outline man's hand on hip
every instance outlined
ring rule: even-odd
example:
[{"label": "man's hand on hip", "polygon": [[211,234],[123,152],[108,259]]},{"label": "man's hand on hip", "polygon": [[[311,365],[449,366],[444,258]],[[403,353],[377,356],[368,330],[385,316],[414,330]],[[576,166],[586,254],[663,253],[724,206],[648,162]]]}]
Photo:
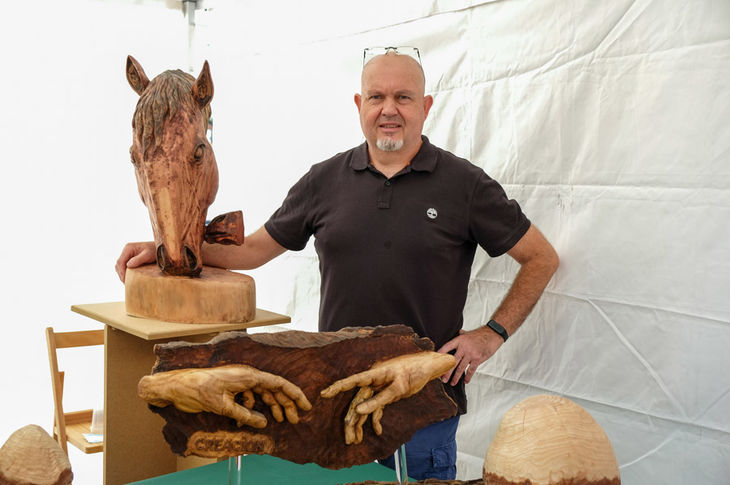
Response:
[{"label": "man's hand on hip", "polygon": [[504,342],[500,336],[490,329],[485,327],[480,328],[466,332],[462,331],[460,335],[449,341],[440,348],[437,352],[444,353],[448,353],[455,349],[454,357],[457,365],[441,377],[443,383],[449,383],[453,386],[457,383],[461,375],[465,373],[465,383],[469,383],[477,368],[484,362],[491,357]]}]

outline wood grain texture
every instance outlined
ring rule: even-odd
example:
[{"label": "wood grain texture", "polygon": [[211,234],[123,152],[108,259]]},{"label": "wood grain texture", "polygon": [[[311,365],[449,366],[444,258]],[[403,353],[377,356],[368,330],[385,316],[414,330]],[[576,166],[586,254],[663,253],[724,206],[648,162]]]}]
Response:
[{"label": "wood grain texture", "polygon": [[211,146],[206,137],[206,131],[211,114],[210,103],[213,93],[213,85],[207,60],[197,78],[180,70],[168,70],[149,80],[142,67],[132,56],[127,57],[126,75],[132,89],[140,95],[132,121],[133,141],[130,153],[135,172],[139,194],[148,210],[154,235],[157,263],[162,271],[172,276],[198,276],[202,269],[201,247],[204,238],[207,210],[214,200],[218,189],[219,177],[216,160]]},{"label": "wood grain texture", "polygon": [[[589,480],[585,478],[577,477],[572,478],[562,479],[549,482],[552,485],[620,485],[620,480],[618,477],[611,479],[606,478],[598,480]],[[487,477],[479,482],[485,485],[534,485],[534,483],[529,479],[522,480],[517,482],[508,480],[502,477],[492,474],[488,474]]]},{"label": "wood grain texture", "polygon": [[204,238],[205,242],[210,244],[237,245],[241,245],[245,242],[244,224],[242,211],[235,211],[216,216],[206,227]]},{"label": "wood grain texture", "polygon": [[[397,326],[352,328],[334,332],[315,333],[295,331],[251,335],[241,332],[231,332],[219,335],[206,344],[172,343],[155,346],[156,362],[152,374],[186,368],[204,368],[235,364],[249,365],[263,371],[285,378],[300,388],[312,405],[311,411],[299,412],[299,423],[276,422],[267,406],[258,399],[253,409],[266,417],[269,423],[263,430],[246,426],[238,427],[233,419],[211,413],[185,413],[172,406],[150,408],[165,419],[164,436],[174,452],[181,455],[214,456],[218,457],[233,456],[243,453],[266,453],[297,463],[316,463],[324,467],[336,469],[369,462],[389,456],[421,427],[456,415],[457,407],[445,392],[439,379],[432,380],[417,394],[386,406],[381,421],[383,431],[380,437],[374,433],[370,418],[363,427],[363,442],[346,446],[343,421],[358,387],[329,398],[320,397],[320,392],[334,382],[369,369],[376,363],[402,355],[433,350],[433,344],[429,339],[420,338],[407,326]],[[239,394],[237,402],[243,402]]]},{"label": "wood grain texture", "polygon": [[128,315],[170,322],[203,324],[248,322],[256,317],[256,296],[254,279],[250,276],[218,268],[205,266],[198,278],[168,276],[161,272],[156,265],[147,265],[140,267],[127,269],[125,284],[125,307]]},{"label": "wood grain texture", "polygon": [[568,399],[551,395],[537,395],[520,401],[504,415],[486,454],[483,475],[486,483],[492,485],[514,485],[519,484],[542,485],[620,485],[618,465],[610,442],[602,429],[585,409]]},{"label": "wood grain texture", "polygon": [[154,319],[130,316],[125,310],[125,301],[107,302],[71,305],[71,311],[97,321],[116,329],[147,341],[158,341],[162,339],[181,339],[191,336],[210,334],[208,338],[217,333],[232,331],[236,331],[259,326],[270,326],[287,323],[292,320],[288,316],[257,308],[255,319],[248,322],[209,324],[198,324],[167,322]]},{"label": "wood grain texture", "polygon": [[0,450],[0,485],[67,485],[71,483],[73,476],[69,460],[60,445],[42,428],[36,425],[28,425],[12,433]]}]

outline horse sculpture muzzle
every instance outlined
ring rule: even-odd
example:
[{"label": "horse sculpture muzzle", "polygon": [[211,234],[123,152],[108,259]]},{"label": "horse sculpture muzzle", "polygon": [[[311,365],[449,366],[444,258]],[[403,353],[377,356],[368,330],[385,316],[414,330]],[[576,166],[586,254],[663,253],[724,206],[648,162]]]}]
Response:
[{"label": "horse sculpture muzzle", "polygon": [[208,208],[215,198],[218,186],[218,172],[214,153],[206,137],[213,87],[207,60],[197,80],[181,70],[165,71],[150,81],[137,61],[129,55],[126,69],[128,82],[140,96],[133,119],[133,144],[130,150],[140,195],[149,212],[154,234],[158,267],[166,274],[180,276],[198,276],[202,269],[201,247],[205,236],[205,221]]}]

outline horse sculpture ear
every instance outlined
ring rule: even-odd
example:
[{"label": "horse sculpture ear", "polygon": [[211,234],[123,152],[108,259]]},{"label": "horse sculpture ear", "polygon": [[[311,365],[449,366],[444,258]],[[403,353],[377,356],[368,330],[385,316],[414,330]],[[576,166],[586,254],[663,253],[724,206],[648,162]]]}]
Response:
[{"label": "horse sculpture ear", "polygon": [[201,109],[208,105],[213,96],[213,84],[207,60],[206,60],[200,73],[192,88],[192,93],[193,97]]},{"label": "horse sculpture ear", "polygon": [[140,64],[130,55],[127,57],[126,68],[126,76],[129,83],[132,88],[140,97],[150,82]]}]

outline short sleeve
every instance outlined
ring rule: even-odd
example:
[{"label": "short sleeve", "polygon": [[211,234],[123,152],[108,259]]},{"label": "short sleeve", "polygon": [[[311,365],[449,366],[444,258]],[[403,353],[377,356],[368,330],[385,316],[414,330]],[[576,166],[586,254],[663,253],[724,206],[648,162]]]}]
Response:
[{"label": "short sleeve", "polygon": [[304,249],[313,232],[313,220],[315,209],[312,171],[310,170],[291,188],[282,204],[265,224],[265,228],[274,240],[286,249],[297,251]]},{"label": "short sleeve", "polygon": [[500,256],[510,250],[522,237],[530,227],[530,220],[525,216],[516,200],[508,199],[504,190],[500,184],[482,172],[477,181],[470,206],[469,221],[469,227],[472,236],[481,247],[492,257]]}]

